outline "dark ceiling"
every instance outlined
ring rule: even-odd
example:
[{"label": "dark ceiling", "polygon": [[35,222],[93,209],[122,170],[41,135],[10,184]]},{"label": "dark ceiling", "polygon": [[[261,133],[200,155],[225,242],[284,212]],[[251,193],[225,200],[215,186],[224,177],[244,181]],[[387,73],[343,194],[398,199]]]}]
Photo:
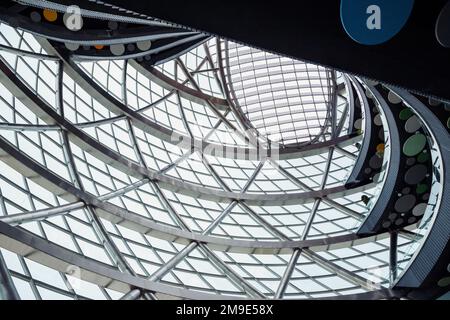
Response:
[{"label": "dark ceiling", "polygon": [[435,37],[435,25],[437,17],[447,0],[416,0],[412,15],[403,30],[395,37],[386,43],[375,46],[366,46],[356,43],[347,36],[340,22],[340,0],[290,1],[285,0],[267,1],[242,0],[238,1],[205,1],[201,0],[189,1],[177,1],[109,0],[107,2],[161,19],[218,35],[281,54],[329,66],[334,68],[399,86],[428,95],[450,99],[450,49],[441,47]]}]

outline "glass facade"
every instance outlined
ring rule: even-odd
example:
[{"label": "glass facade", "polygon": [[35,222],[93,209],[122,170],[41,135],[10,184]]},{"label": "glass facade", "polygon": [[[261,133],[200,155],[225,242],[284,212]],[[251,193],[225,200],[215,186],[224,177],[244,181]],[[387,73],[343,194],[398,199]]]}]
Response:
[{"label": "glass facade", "polygon": [[[422,233],[415,224],[399,231],[396,246],[396,262],[392,262],[392,236],[387,232],[359,237],[357,231],[373,208],[361,199],[377,199],[385,183],[383,178],[351,189],[346,185],[361,155],[365,122],[373,120],[362,110],[358,130],[354,130],[354,103],[364,104],[361,94],[353,92],[350,76],[327,68],[283,57],[213,36],[167,61],[149,67],[143,59],[64,56],[44,37],[1,23],[0,28],[0,161],[0,220],[7,230],[0,237],[0,257],[12,292],[22,299],[100,299],[233,298],[301,299],[342,297],[382,291],[393,287],[392,270],[398,267],[399,273],[415,254]],[[380,157],[385,166],[389,166],[389,151]],[[383,133],[389,134],[388,124],[383,123]]]}]

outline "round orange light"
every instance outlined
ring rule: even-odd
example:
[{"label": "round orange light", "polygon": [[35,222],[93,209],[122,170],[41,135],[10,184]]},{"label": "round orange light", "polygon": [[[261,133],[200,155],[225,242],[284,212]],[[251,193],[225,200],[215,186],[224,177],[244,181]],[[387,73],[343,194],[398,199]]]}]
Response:
[{"label": "round orange light", "polygon": [[381,144],[378,144],[376,148],[377,152],[384,152],[385,148],[385,145],[383,143],[379,143]]},{"label": "round orange light", "polygon": [[52,22],[56,21],[57,17],[57,12],[53,10],[49,9],[45,9],[44,8],[43,13],[44,18],[50,22]]},{"label": "round orange light", "polygon": [[95,45],[94,48],[98,50],[100,50],[104,48],[104,45]]}]

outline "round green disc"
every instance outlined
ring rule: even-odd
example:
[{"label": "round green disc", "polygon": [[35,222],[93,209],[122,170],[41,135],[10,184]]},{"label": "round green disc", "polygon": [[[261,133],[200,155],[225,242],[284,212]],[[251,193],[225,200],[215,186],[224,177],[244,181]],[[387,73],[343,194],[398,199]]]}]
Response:
[{"label": "round green disc", "polygon": [[429,158],[429,154],[427,153],[422,153],[424,152],[420,153],[417,157],[417,161],[420,163],[423,163],[427,161]]},{"label": "round green disc", "polygon": [[407,120],[413,115],[413,112],[408,108],[406,108],[402,110],[399,115],[400,120],[406,121]]},{"label": "round green disc", "polygon": [[416,188],[416,192],[417,194],[421,194],[425,193],[428,189],[428,186],[425,184],[418,184]]},{"label": "round green disc", "polygon": [[441,287],[446,287],[450,285],[450,277],[446,277],[441,279],[438,281],[438,286]]},{"label": "round green disc", "polygon": [[426,139],[425,135],[421,134],[415,134],[407,139],[403,146],[403,153],[407,156],[415,156],[421,152],[424,148],[426,144]]}]

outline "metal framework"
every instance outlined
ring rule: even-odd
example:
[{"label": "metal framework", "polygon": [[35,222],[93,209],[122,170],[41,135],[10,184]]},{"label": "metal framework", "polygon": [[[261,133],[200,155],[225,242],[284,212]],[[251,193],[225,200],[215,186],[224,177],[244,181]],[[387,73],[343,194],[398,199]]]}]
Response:
[{"label": "metal framework", "polygon": [[[108,58],[80,56],[56,46],[54,42],[63,41],[65,34],[42,38],[1,22],[0,31],[0,287],[1,297],[16,299],[84,298],[125,300],[178,298],[197,299],[238,298],[250,299],[313,298],[389,298],[403,296],[404,292],[393,288],[402,268],[412,258],[411,248],[420,237],[415,226],[394,233],[358,234],[357,230],[374,216],[361,200],[361,196],[376,197],[391,192],[392,186],[372,182],[350,189],[345,183],[361,169],[358,141],[364,144],[365,136],[352,131],[355,99],[367,109],[367,101],[361,90],[355,95],[350,87],[355,79],[320,66],[290,60],[218,38],[212,38],[155,66],[131,56]],[[395,128],[387,122],[390,139],[395,140]],[[124,35],[118,35],[105,44],[124,41]],[[88,32],[83,43],[90,43]]]}]

